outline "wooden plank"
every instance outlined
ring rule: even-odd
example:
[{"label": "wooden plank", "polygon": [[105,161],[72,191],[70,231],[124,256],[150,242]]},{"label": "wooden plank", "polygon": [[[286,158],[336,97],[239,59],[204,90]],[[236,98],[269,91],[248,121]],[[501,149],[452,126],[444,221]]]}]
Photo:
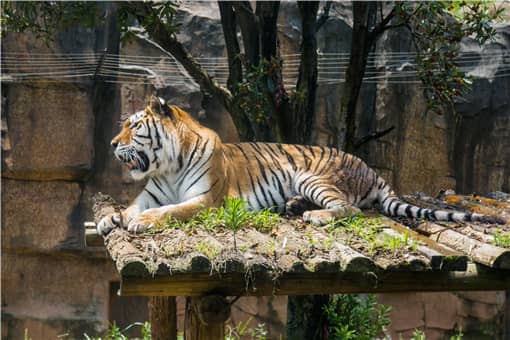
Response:
[{"label": "wooden plank", "polygon": [[96,223],[94,222],[84,222],[84,243],[86,247],[103,247],[104,249],[104,238],[100,235],[97,232],[96,227]]},{"label": "wooden plank", "polygon": [[510,249],[503,248],[481,242],[471,238],[458,232],[438,224],[430,222],[424,222],[415,229],[430,235],[429,238],[435,241],[460,251],[469,256],[473,261],[490,267],[504,269],[510,269]]},{"label": "wooden plank", "polygon": [[207,273],[181,274],[170,276],[147,278],[121,277],[121,295],[157,296],[199,296],[214,293],[228,296],[247,295],[260,296],[283,295],[299,295],[353,293],[404,292],[417,291],[495,290],[505,290],[510,289],[510,272],[492,269],[474,264],[470,264],[465,272],[426,271],[419,272],[397,271],[389,271],[361,273],[351,272],[332,273],[322,272],[284,273],[276,278],[264,273],[255,277],[256,289],[247,286],[244,273],[235,273],[211,276]]},{"label": "wooden plank", "polygon": [[428,237],[418,233],[414,230],[407,227],[394,221],[389,217],[378,215],[373,215],[381,219],[384,225],[389,227],[400,234],[407,233],[410,238],[422,244],[418,249],[418,250],[430,259],[433,269],[446,270],[450,271],[453,270],[461,271],[466,270],[468,262],[468,256],[467,256],[459,251],[434,241]]},{"label": "wooden plank", "polygon": [[495,215],[502,215],[507,217],[510,212],[510,203],[506,202],[502,202],[497,200],[483,197],[479,196],[467,195],[466,196],[460,195],[447,195],[444,200],[448,203],[462,206],[467,208],[478,213],[488,214]]}]

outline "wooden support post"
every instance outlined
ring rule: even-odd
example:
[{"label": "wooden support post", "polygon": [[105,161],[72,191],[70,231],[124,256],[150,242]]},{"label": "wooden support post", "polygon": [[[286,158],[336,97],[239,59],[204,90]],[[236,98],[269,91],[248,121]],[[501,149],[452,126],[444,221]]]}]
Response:
[{"label": "wooden support post", "polygon": [[149,312],[149,317],[151,325],[151,336],[152,340],[176,340],[177,338],[176,302],[176,297],[157,296],[153,296],[149,298],[148,306]]},{"label": "wooden support post", "polygon": [[504,321],[504,330],[503,339],[508,340],[510,340],[510,290],[506,290],[505,293],[505,300]]},{"label": "wooden support post", "polygon": [[186,297],[185,322],[185,340],[223,340],[225,337],[225,323],[230,316],[230,310],[231,304],[224,296],[214,295],[209,296],[193,297]]},{"label": "wooden support post", "polygon": [[289,296],[288,299],[287,312],[286,335],[287,339],[305,339],[318,340],[327,339],[327,319],[325,315],[324,308],[327,304],[329,300],[329,295],[303,295],[301,296]]}]

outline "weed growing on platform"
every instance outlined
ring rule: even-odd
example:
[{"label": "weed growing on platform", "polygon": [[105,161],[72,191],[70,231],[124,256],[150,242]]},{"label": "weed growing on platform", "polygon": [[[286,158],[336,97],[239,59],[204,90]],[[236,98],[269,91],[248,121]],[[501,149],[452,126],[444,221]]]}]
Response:
[{"label": "weed growing on platform", "polygon": [[166,219],[156,230],[168,228],[180,228],[184,229],[199,228],[203,228],[211,231],[220,228],[225,228],[235,232],[245,227],[253,228],[265,232],[269,231],[277,225],[281,220],[280,215],[272,212],[271,209],[265,209],[258,211],[251,211],[247,209],[247,205],[245,201],[239,198],[235,198],[225,197],[223,206],[216,208],[208,208],[203,210],[192,218],[186,221],[179,221],[169,215]]},{"label": "weed growing on platform", "polygon": [[337,237],[349,245],[360,242],[364,243],[363,248],[371,255],[380,251],[397,255],[406,251],[417,251],[418,242],[410,238],[408,233],[403,233],[403,235],[390,235],[382,233],[384,224],[380,218],[367,218],[360,214],[355,214],[350,216],[335,219],[334,221],[327,226],[327,230],[333,237]]},{"label": "weed growing on platform", "polygon": [[508,248],[510,248],[510,232],[501,232],[501,230],[500,229],[496,229],[493,235],[494,236],[493,243],[495,245],[499,247]]}]

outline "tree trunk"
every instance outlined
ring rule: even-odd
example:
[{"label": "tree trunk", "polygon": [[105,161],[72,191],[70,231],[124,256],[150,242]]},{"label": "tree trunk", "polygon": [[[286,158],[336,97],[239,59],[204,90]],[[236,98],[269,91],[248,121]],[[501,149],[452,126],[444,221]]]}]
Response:
[{"label": "tree trunk", "polygon": [[163,297],[157,296],[155,297],[150,297],[148,302],[149,318],[151,325],[151,340],[177,340],[176,300],[175,297]]},{"label": "tree trunk", "polygon": [[237,37],[236,14],[232,5],[230,2],[218,1],[218,6],[220,11],[222,27],[224,35],[228,58],[229,76],[227,82],[227,87],[231,93],[235,93],[235,86],[242,81],[242,65],[240,57],[240,49]]},{"label": "tree trunk", "polygon": [[[240,46],[237,37],[237,16],[232,3],[223,1],[218,1],[218,5],[220,10],[221,19],[228,59],[229,76],[227,82],[227,86],[231,93],[236,97],[236,88],[243,80]],[[255,130],[253,124],[247,115],[234,104],[230,109],[231,116],[236,127],[241,140],[249,141],[255,139]]]},{"label": "tree trunk", "polygon": [[256,8],[256,15],[258,19],[260,35],[260,49],[262,58],[268,60],[276,56],[277,46],[277,21],[280,3],[279,1],[257,1]]},{"label": "tree trunk", "polygon": [[258,65],[260,60],[259,45],[259,38],[258,21],[252,9],[249,1],[236,1],[233,5],[236,11],[236,14],[239,19],[238,24],[239,24],[243,40],[243,45],[247,63],[247,67]]},{"label": "tree trunk", "polygon": [[289,142],[301,144],[310,144],[312,135],[315,112],[315,105],[318,73],[317,68],[317,42],[316,38],[317,26],[317,14],[319,6],[319,2],[298,2],[302,23],[301,56],[298,80],[295,95],[293,101],[292,123],[293,127]]},{"label": "tree trunk", "polygon": [[[366,67],[369,52],[373,44],[373,38],[369,29],[375,26],[377,7],[377,3],[373,2],[364,2],[352,1],[353,13],[353,24],[352,39],[349,63],[345,76],[345,81],[341,97],[341,103],[339,112],[337,116],[337,146],[348,152],[353,152],[356,135],[356,106],[360,91]],[[343,134],[343,140],[338,140]]]}]

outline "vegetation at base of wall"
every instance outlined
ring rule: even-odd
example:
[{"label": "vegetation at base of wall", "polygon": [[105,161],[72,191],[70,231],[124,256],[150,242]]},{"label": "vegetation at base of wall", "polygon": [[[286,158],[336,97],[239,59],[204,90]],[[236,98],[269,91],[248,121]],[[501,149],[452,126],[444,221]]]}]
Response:
[{"label": "vegetation at base of wall", "polygon": [[376,298],[374,294],[363,295],[351,294],[340,294],[331,296],[329,303],[324,308],[328,322],[329,339],[355,340],[369,340],[377,338],[384,334],[391,321],[388,316],[392,307],[376,303]]},{"label": "vegetation at base of wall", "polygon": [[149,322],[136,322],[129,325],[125,328],[121,330],[116,324],[117,323],[113,322],[103,336],[89,336],[88,334],[84,334],[84,340],[129,340],[131,339],[123,333],[125,333],[132,328],[136,327],[140,327],[140,337],[130,338],[133,340],[151,340],[151,326]]},{"label": "vegetation at base of wall", "polygon": [[249,337],[254,340],[266,340],[268,332],[267,331],[264,324],[259,324],[254,328],[250,327],[249,325],[252,320],[251,316],[245,321],[239,321],[239,323],[233,327],[227,325],[226,335],[225,336],[225,340],[237,340],[246,339]]},{"label": "vegetation at base of wall", "polygon": [[[426,340],[426,337],[425,332],[419,329],[415,329],[410,339],[411,340]],[[451,336],[450,339],[451,340],[462,340],[463,338],[462,328],[460,328],[455,335]],[[402,336],[400,336],[400,339],[402,339]]]},{"label": "vegetation at base of wall", "polygon": [[[103,336],[90,336],[84,333],[84,340],[151,340],[151,325],[148,321],[143,323],[139,322],[132,323],[122,330],[113,322]],[[250,327],[249,325],[253,318],[250,318],[244,322],[240,321],[237,325],[233,326],[227,325],[224,340],[239,340],[243,339],[262,340],[267,340],[267,331],[264,324],[259,324],[254,327]],[[133,337],[131,338],[125,335],[126,332],[133,327],[140,327],[140,337]],[[177,333],[177,340],[184,340],[184,335],[181,333]],[[28,330],[25,328],[25,340],[32,340],[28,335]]]}]

